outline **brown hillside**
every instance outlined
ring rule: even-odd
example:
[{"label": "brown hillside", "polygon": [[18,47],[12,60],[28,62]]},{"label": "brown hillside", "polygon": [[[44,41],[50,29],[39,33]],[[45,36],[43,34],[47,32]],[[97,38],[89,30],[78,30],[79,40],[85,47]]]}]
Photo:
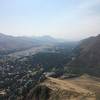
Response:
[{"label": "brown hillside", "polygon": [[[78,81],[76,81],[76,78],[71,80],[70,79],[66,80],[63,80],[54,78],[48,77],[44,82],[39,84],[34,90],[32,90],[30,94],[32,94],[28,96],[28,100],[97,100],[96,97],[95,92],[90,90],[84,86],[83,87],[81,82],[80,81],[80,86],[78,83]],[[80,80],[81,81],[80,78],[77,78]],[[86,80],[88,81],[87,78]],[[30,97],[32,98],[29,98]]]}]

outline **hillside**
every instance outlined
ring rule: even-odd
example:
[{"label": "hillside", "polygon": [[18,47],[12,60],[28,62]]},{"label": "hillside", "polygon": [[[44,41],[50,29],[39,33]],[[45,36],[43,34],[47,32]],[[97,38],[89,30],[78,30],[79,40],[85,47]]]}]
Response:
[{"label": "hillside", "polygon": [[90,91],[94,92],[96,96],[96,100],[100,100],[100,78],[99,78],[85,74],[77,78],[67,80],[70,82],[81,87],[89,90]]},{"label": "hillside", "polygon": [[87,75],[81,75],[83,76],[69,79],[63,79],[63,80],[55,78],[48,77],[45,81],[44,79],[44,82],[40,83],[37,87],[34,88],[36,89],[32,89],[30,93],[28,95],[28,100],[100,100],[100,95],[99,97],[100,91],[100,79],[94,78],[96,77],[92,78],[94,77]]},{"label": "hillside", "polygon": [[0,33],[0,51],[4,50],[8,51],[6,50],[14,50],[19,49],[17,50],[28,48],[33,46],[32,42],[33,41],[28,39],[28,38],[19,37],[15,37],[7,35]]},{"label": "hillside", "polygon": [[78,53],[77,58],[74,60],[79,60],[80,63],[81,61],[81,64],[89,66],[93,66],[91,67],[95,66],[99,66],[100,64],[99,59],[100,61],[100,35],[99,35],[95,37],[91,37],[82,41],[81,42],[79,46],[77,48],[77,52],[75,53]]},{"label": "hillside", "polygon": [[95,37],[91,37],[81,41],[80,43],[76,48],[75,50],[74,48],[74,56],[72,57],[73,59],[66,65],[72,68],[71,69],[75,70],[75,71],[79,70],[77,71],[83,71],[84,74],[84,72],[87,73],[92,74],[100,76],[99,72],[100,74],[100,35],[99,35]]}]

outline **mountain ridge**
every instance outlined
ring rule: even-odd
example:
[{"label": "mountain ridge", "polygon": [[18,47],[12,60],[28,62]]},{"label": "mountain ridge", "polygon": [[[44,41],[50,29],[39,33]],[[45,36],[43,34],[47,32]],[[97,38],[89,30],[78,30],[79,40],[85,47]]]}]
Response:
[{"label": "mountain ridge", "polygon": [[17,50],[21,50],[28,49],[34,47],[36,47],[42,45],[51,44],[56,43],[60,40],[58,40],[49,36],[35,37],[24,37],[14,36],[6,35],[2,33],[0,33],[0,51],[4,52],[2,51],[6,52],[8,49],[8,51],[11,50],[9,51]]}]

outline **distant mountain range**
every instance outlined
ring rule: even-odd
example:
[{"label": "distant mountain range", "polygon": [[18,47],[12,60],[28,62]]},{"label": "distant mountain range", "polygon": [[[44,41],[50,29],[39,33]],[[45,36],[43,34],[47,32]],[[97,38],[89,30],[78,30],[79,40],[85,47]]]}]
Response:
[{"label": "distant mountain range", "polygon": [[58,42],[58,40],[53,38],[49,36],[35,37],[15,37],[8,35],[7,35],[0,33],[0,51],[7,50],[18,50],[30,48],[36,46],[42,45],[45,44],[49,44]]}]

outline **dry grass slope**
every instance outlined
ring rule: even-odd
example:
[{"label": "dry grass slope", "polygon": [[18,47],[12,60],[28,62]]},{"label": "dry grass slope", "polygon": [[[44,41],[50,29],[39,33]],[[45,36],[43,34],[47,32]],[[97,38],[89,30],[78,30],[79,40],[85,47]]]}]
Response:
[{"label": "dry grass slope", "polygon": [[94,93],[95,93],[96,97],[96,100],[100,100],[100,78],[95,78],[97,77],[90,76],[86,74],[85,74],[80,77],[73,79],[66,80],[66,81],[79,86],[88,90]]},{"label": "dry grass slope", "polygon": [[76,79],[68,80],[70,79],[66,80],[63,80],[54,78],[48,77],[44,82],[39,85],[44,86],[45,86],[49,88],[51,90],[50,95],[48,99],[49,100],[96,100],[96,97],[95,92],[90,90],[90,89],[84,87],[86,86],[82,86],[81,83],[82,83],[84,82],[79,82],[80,84],[77,84],[79,83],[75,81],[79,79],[81,81],[80,78]]},{"label": "dry grass slope", "polygon": [[25,100],[100,100],[100,78],[98,78],[85,74],[79,77],[66,79],[55,78],[47,77],[43,82],[39,84],[34,89],[33,88],[29,94],[27,99]]}]

